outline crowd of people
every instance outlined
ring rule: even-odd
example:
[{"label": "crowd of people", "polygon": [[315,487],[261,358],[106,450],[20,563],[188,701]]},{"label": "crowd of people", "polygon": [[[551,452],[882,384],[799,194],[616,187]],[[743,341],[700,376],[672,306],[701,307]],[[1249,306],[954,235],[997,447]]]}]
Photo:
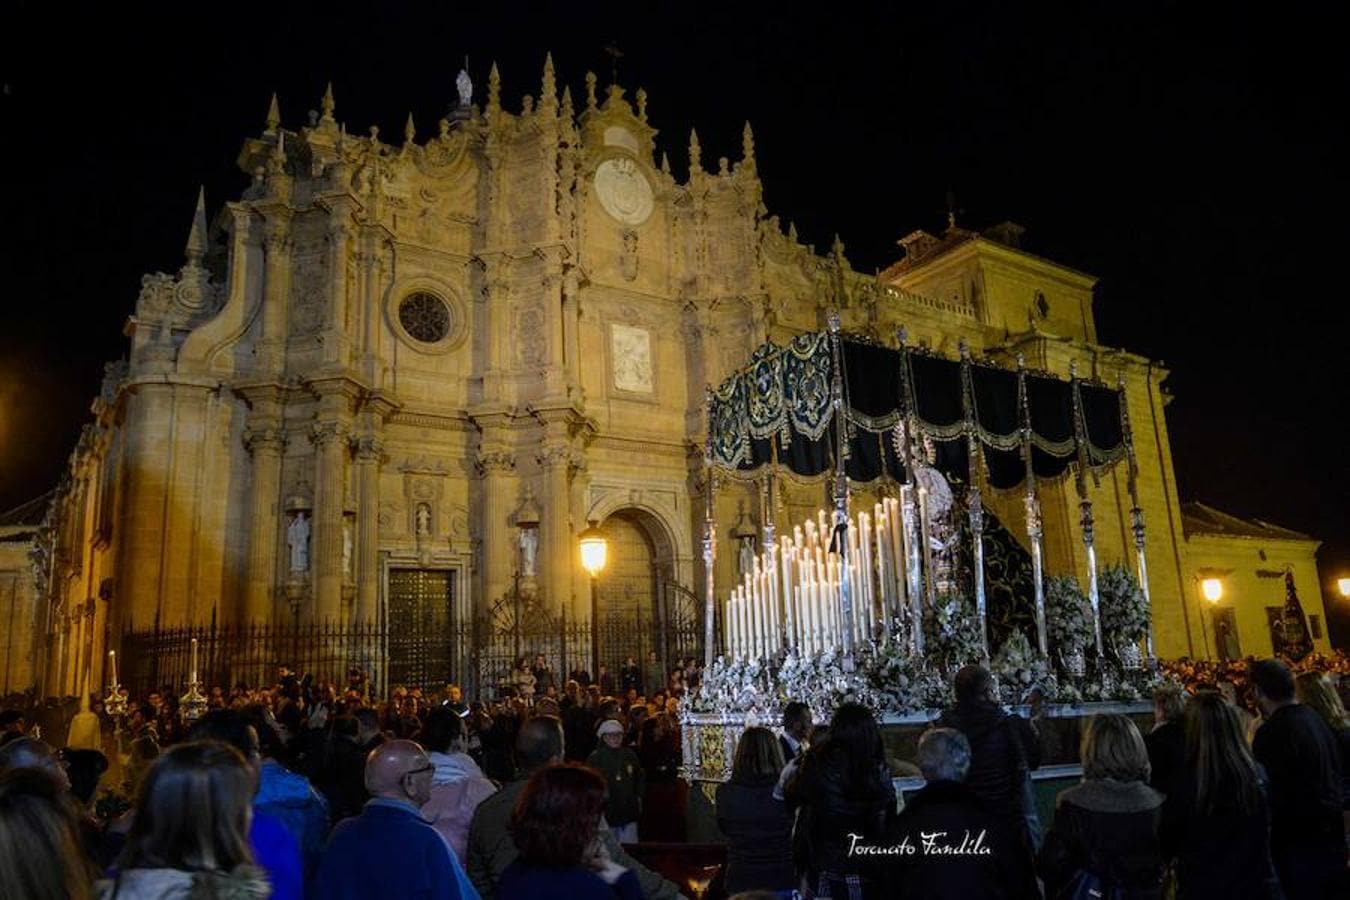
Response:
[{"label": "crowd of people", "polygon": [[[25,731],[23,716],[5,715],[0,750],[0,897],[153,900],[209,898],[623,898],[676,898],[683,889],[628,855],[625,844],[684,840],[688,793],[680,768],[679,680],[647,697],[621,673],[611,686],[569,677],[560,687],[532,671],[528,693],[515,684],[492,703],[468,703],[454,684],[434,696],[396,688],[384,704],[369,703],[360,671],[343,687],[316,684],[284,669],[269,690],[211,690],[207,714],[185,725],[165,691],[132,708],[119,756],[134,802],[124,811],[95,807],[96,789],[110,762],[97,746],[52,747]],[[1031,774],[1041,763],[1036,724],[1001,708],[988,670],[969,665],[954,676],[955,703],[919,737],[914,766],[889,758],[874,713],[858,704],[844,703],[822,724],[803,703],[787,704],[779,732],[750,726],[738,737],[730,779],[715,792],[716,821],[726,841],[725,890],[736,897],[880,898],[1341,898],[1350,896],[1346,865],[1350,798],[1350,722],[1333,678],[1266,660],[1246,665],[1244,684],[1188,691],[1170,682],[1154,696],[1154,725],[1144,733],[1124,714],[1097,714],[1086,721],[1080,744],[1083,781],[1059,795],[1052,820],[1040,822]],[[897,797],[895,777],[921,775],[923,788]]]}]

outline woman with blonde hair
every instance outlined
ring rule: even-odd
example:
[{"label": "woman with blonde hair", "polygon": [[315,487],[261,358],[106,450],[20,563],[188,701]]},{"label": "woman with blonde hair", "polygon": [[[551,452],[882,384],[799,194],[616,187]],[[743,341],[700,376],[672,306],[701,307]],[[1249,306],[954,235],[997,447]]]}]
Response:
[{"label": "woman with blonde hair", "polygon": [[1188,899],[1212,897],[1227,900],[1263,900],[1281,895],[1270,852],[1269,819],[1265,774],[1254,758],[1246,741],[1240,712],[1218,692],[1202,691],[1189,701],[1184,717],[1185,763],[1174,780],[1163,809],[1160,837],[1167,856],[1176,858],[1178,895]]},{"label": "woman with blonde hair", "polygon": [[99,900],[248,900],[270,897],[271,889],[264,874],[255,866],[248,838],[251,819],[251,802],[256,786],[256,773],[235,748],[213,741],[179,744],[161,755],[150,769],[141,790],[127,844],[118,860],[116,877],[99,884]]},{"label": "woman with blonde hair", "polygon": [[1094,715],[1088,722],[1079,747],[1084,781],[1058,795],[1053,823],[1046,836],[1038,861],[1048,898],[1087,896],[1094,890],[1105,896],[1126,896],[1134,900],[1162,900],[1163,859],[1157,835],[1164,797],[1148,785],[1151,769],[1143,738],[1131,719],[1120,714]]},{"label": "woman with blonde hair", "polygon": [[731,779],[717,788],[716,811],[719,828],[727,839],[726,889],[729,894],[753,890],[791,891],[795,882],[791,842],[792,823],[784,801],[774,799],[774,789],[784,764],[779,739],[766,727],[750,727],[742,733],[735,752]]}]

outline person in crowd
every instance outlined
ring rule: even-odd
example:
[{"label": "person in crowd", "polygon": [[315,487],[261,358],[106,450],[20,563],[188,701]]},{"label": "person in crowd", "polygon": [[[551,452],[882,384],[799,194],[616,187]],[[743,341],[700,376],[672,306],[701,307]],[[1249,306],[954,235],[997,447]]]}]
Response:
[{"label": "person in crowd", "polygon": [[643,725],[648,717],[648,713],[645,704],[636,704],[630,707],[628,714],[628,724],[624,740],[624,746],[636,749],[639,743]]},{"label": "person in crowd", "polygon": [[578,693],[578,702],[562,712],[562,720],[565,733],[569,761],[585,761],[596,746],[597,709],[589,690],[580,689]]},{"label": "person in crowd", "polygon": [[574,763],[544,767],[532,775],[513,808],[510,830],[519,855],[504,871],[497,886],[497,896],[505,900],[641,900],[643,893],[635,873],[611,858],[602,839],[606,793],[604,779],[593,770]]},{"label": "person in crowd", "polygon": [[644,694],[642,673],[633,656],[629,655],[625,659],[624,663],[619,673],[620,688],[625,693],[631,690],[637,695]]},{"label": "person in crowd", "polygon": [[1249,671],[1264,723],[1257,730],[1252,747],[1256,760],[1264,767],[1270,782],[1271,847],[1274,864],[1286,896],[1291,899],[1350,896],[1346,883],[1346,848],[1342,810],[1343,781],[1336,741],[1329,727],[1315,711],[1297,701],[1294,679],[1286,666],[1278,660],[1270,659],[1254,663]]},{"label": "person in crowd", "polygon": [[514,687],[518,695],[527,699],[532,698],[535,690],[535,677],[527,662],[527,658],[522,656],[516,662],[511,674],[510,682]]},{"label": "person in crowd", "polygon": [[[249,842],[256,864],[267,874],[272,890],[272,900],[299,900],[305,895],[299,842],[279,819],[268,813],[257,809],[254,794],[254,808],[248,833]],[[194,741],[211,740],[226,744],[237,750],[255,773],[255,781],[261,765],[258,736],[254,726],[241,712],[234,710],[215,710],[208,713],[192,726],[188,735]]]},{"label": "person in crowd", "polygon": [[462,865],[465,860],[468,832],[473,813],[481,801],[495,793],[496,789],[466,752],[466,741],[463,721],[450,707],[440,707],[430,712],[420,733],[420,741],[434,767],[430,798],[422,808],[422,814],[448,842]]},{"label": "person in crowd", "polygon": [[647,789],[639,830],[645,840],[679,842],[687,839],[688,784],[680,776],[682,753],[677,721],[671,714],[659,711],[643,723],[637,754],[643,768]]},{"label": "person in crowd", "polygon": [[871,710],[852,702],[837,707],[824,742],[814,744],[804,759],[796,777],[788,786],[788,798],[798,803],[797,838],[794,853],[801,857],[796,861],[808,887],[821,897],[859,897],[866,900],[885,894],[876,872],[874,858],[850,854],[854,834],[864,842],[879,843],[892,825],[896,808],[895,792],[885,760],[881,736]]},{"label": "person in crowd", "polygon": [[1282,896],[1271,858],[1265,776],[1249,749],[1240,712],[1215,691],[1202,691],[1186,703],[1184,717],[1185,755],[1170,785],[1162,813],[1160,840],[1167,858],[1175,858],[1178,895],[1189,900],[1212,898],[1216,900],[1265,900]]},{"label": "person in crowd", "polygon": [[66,768],[57,754],[48,744],[34,737],[21,736],[0,747],[0,772],[21,769],[32,769],[41,770],[57,781],[63,790],[70,791],[71,783]]},{"label": "person in crowd", "polygon": [[736,748],[730,781],[718,786],[715,805],[718,825],[727,842],[726,890],[730,893],[755,889],[790,891],[796,883],[792,857],[792,822],[784,801],[774,798],[773,791],[783,767],[783,757],[779,741],[768,728],[752,727],[743,731]]},{"label": "person in crowd", "polygon": [[[127,769],[130,781],[131,793],[136,794],[149,767],[160,754],[160,737],[156,725],[156,711],[153,703],[145,703],[134,708],[128,723],[128,733],[131,739]],[[151,693],[151,697],[159,695]]]},{"label": "person in crowd", "polygon": [[73,799],[59,781],[49,772],[35,768],[0,769],[0,897],[30,900],[88,900],[92,895],[94,869],[84,850],[79,827],[80,816]]},{"label": "person in crowd", "polygon": [[633,750],[623,746],[624,726],[615,718],[606,718],[597,729],[599,744],[586,760],[586,764],[600,773],[606,780],[608,795],[606,818],[609,827],[618,843],[635,844],[639,839],[638,823],[644,792],[645,775],[637,756]]},{"label": "person in crowd", "polygon": [[467,715],[469,711],[468,705],[464,702],[462,688],[457,684],[451,683],[446,686],[446,698],[443,704],[448,707],[459,716],[463,717]]},{"label": "person in crowd", "polygon": [[23,736],[26,730],[27,724],[23,712],[19,710],[8,709],[0,712],[0,745]]},{"label": "person in crowd", "polygon": [[[493,900],[500,877],[519,855],[510,828],[513,811],[531,776],[544,767],[564,762],[565,746],[562,725],[555,717],[537,716],[522,724],[515,743],[515,761],[520,777],[502,787],[497,793],[480,803],[470,826],[466,868],[470,878],[483,900]],[[681,895],[675,885],[629,858],[607,827],[600,827],[600,839],[609,858],[625,869],[634,870],[646,900],[673,900]]]},{"label": "person in crowd", "polygon": [[101,777],[109,768],[108,758],[99,750],[67,747],[58,752],[56,756],[68,779],[71,793],[78,807],[80,834],[86,851],[100,869],[109,868],[124,845],[123,835],[108,831],[94,813],[94,802]]},{"label": "person in crowd", "polygon": [[1154,726],[1144,738],[1149,757],[1151,769],[1150,785],[1165,795],[1170,793],[1173,779],[1179,774],[1185,759],[1185,736],[1183,723],[1186,701],[1185,691],[1180,685],[1173,682],[1165,682],[1154,690],[1153,699]]},{"label": "person in crowd", "polygon": [[611,696],[615,694],[616,682],[613,674],[607,665],[600,664],[596,680],[602,695],[607,696]]},{"label": "person in crowd", "polygon": [[531,667],[531,673],[534,677],[534,688],[535,694],[541,696],[545,694],[548,687],[554,685],[554,676],[543,654],[537,654]]},{"label": "person in crowd", "polygon": [[1299,702],[1316,712],[1330,728],[1336,740],[1341,768],[1343,792],[1343,809],[1346,814],[1346,833],[1350,838],[1350,718],[1329,675],[1308,671],[1299,674],[1296,680],[1296,696]]},{"label": "person in crowd", "polygon": [[249,719],[258,736],[261,760],[257,793],[253,800],[254,811],[267,814],[282,823],[300,846],[303,876],[307,884],[313,882],[330,828],[329,811],[326,803],[305,776],[291,770],[280,762],[286,751],[277,732],[254,709]]},{"label": "person in crowd", "polygon": [[942,714],[938,721],[939,726],[954,728],[965,735],[970,745],[972,757],[966,784],[981,800],[992,814],[1008,823],[1021,822],[1030,846],[1034,848],[1039,843],[1040,829],[1035,808],[1031,803],[1030,772],[1040,766],[1040,744],[1029,723],[1020,716],[1007,714],[996,701],[992,676],[988,670],[978,665],[971,665],[958,670],[954,680],[955,706]]},{"label": "person in crowd", "polygon": [[146,775],[126,845],[118,859],[115,876],[98,884],[100,900],[169,900],[213,897],[266,898],[271,890],[265,873],[255,865],[248,838],[256,773],[235,748],[214,740],[175,745],[157,758]]},{"label": "person in crowd", "polygon": [[1094,715],[1085,727],[1080,746],[1083,782],[1059,794],[1053,821],[1040,852],[1039,865],[1048,897],[1088,897],[1093,889],[1104,891],[1103,896],[1125,895],[1135,900],[1162,900],[1163,860],[1158,835],[1163,796],[1147,784],[1151,773],[1145,742],[1134,724],[1126,715]]},{"label": "person in crowd", "polygon": [[421,810],[430,798],[435,767],[418,743],[397,739],[382,744],[370,754],[364,777],[372,798],[359,816],[344,821],[336,827],[324,853],[318,875],[318,896],[328,900],[463,900],[473,900],[477,895],[446,841],[423,816]]},{"label": "person in crowd", "polygon": [[[918,765],[926,786],[909,799],[884,844],[889,847],[905,844],[916,849],[912,856],[895,856],[889,861],[889,881],[898,896],[920,900],[1015,900],[1040,896],[1029,849],[1018,833],[1007,833],[1008,823],[993,817],[965,782],[971,763],[971,750],[966,736],[953,728],[931,728],[920,737],[917,750]],[[936,852],[947,848],[968,849],[969,853]]]},{"label": "person in crowd", "polygon": [[807,739],[813,727],[813,717],[810,707],[805,703],[798,701],[790,701],[784,708],[782,716],[782,733],[778,738],[785,763],[797,758],[804,752]]}]

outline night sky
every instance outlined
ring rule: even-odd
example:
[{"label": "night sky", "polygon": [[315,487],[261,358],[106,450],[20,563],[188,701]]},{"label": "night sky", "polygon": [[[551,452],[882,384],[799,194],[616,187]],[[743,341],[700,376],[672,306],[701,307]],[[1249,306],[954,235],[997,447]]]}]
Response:
[{"label": "night sky", "polygon": [[736,4],[493,4],[481,15],[460,3],[297,5],[295,10],[183,3],[153,12],[18,1],[0,16],[0,175],[4,208],[0,262],[0,511],[51,487],[85,421],[105,363],[126,353],[121,330],[145,272],[177,270],[199,184],[205,184],[210,215],[248,182],[233,162],[244,138],[261,132],[270,93],[278,91],[285,126],[300,128],[331,77],[340,121],[360,135],[376,123],[387,140],[399,141],[410,110],[425,141],[455,98],[454,79],[466,56],[481,105],[491,60],[501,66],[504,105],[515,112],[524,93],[536,95],[546,49],[581,107],[587,68],[610,80],[609,44],[620,47],[619,81],[649,93],[649,116],[679,178],[686,169],[689,128],[697,126],[707,168],[739,155],[742,122],[752,121],[767,207],[823,251],[838,231],[854,268],[868,272],[900,257],[894,241],[916,228],[941,229],[951,193],[962,225],[979,229],[1008,218],[1026,225],[1025,248],[1100,277],[1095,306],[1100,340],[1164,361],[1171,369],[1169,419],[1181,497],[1307,532],[1326,542],[1319,556],[1328,602],[1345,610],[1331,579],[1350,574],[1350,466],[1345,465],[1344,323],[1349,70],[1333,14],[1288,4],[1252,11],[1195,4],[1027,4],[909,3],[885,10],[834,3],[751,12]]}]

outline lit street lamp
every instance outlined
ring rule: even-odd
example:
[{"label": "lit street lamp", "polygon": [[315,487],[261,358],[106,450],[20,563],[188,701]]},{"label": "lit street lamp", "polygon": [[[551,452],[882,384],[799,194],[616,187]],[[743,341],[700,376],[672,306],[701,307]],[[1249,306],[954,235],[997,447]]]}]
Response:
[{"label": "lit street lamp", "polygon": [[590,520],[589,527],[580,533],[579,542],[582,565],[590,576],[590,590],[592,633],[592,679],[598,679],[599,665],[599,629],[597,591],[596,581],[599,573],[604,569],[607,559],[607,540],[603,531],[601,531],[596,520]]},{"label": "lit street lamp", "polygon": [[1338,591],[1343,598],[1350,598],[1350,578],[1343,577],[1337,580],[1337,585]]},{"label": "lit street lamp", "polygon": [[1212,603],[1216,602],[1222,598],[1223,592],[1223,584],[1221,579],[1213,577],[1203,579],[1201,584],[1202,592],[1206,600]]}]

